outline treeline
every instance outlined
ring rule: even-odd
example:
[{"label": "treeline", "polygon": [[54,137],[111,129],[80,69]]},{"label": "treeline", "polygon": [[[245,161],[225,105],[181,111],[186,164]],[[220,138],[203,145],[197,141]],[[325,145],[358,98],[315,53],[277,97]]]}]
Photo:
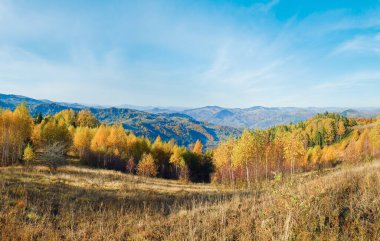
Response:
[{"label": "treeline", "polygon": [[[232,184],[237,183],[249,185],[253,182],[261,179],[276,178],[286,173],[292,174],[297,171],[304,171],[333,166],[343,161],[352,162],[358,162],[366,160],[370,160],[374,157],[379,156],[380,144],[380,120],[365,128],[360,128],[354,119],[350,119],[336,114],[326,113],[315,116],[307,121],[296,124],[278,126],[265,130],[255,130],[251,131],[245,130],[240,138],[236,139],[232,138],[220,144],[214,151],[214,162],[216,170],[213,176],[214,181],[222,183]],[[377,120],[374,119],[366,124],[376,121]]]},{"label": "treeline", "polygon": [[264,179],[277,178],[284,174],[323,168],[333,166],[341,162],[357,162],[369,160],[380,155],[380,119],[351,119],[335,114],[327,113],[318,115],[306,121],[295,124],[277,126],[266,130],[245,130],[239,139],[231,138],[219,144],[212,152],[203,150],[202,142],[197,141],[190,150],[184,147],[179,146],[173,141],[165,142],[159,137],[152,143],[149,139],[135,136],[133,133],[125,131],[122,125],[105,125],[99,122],[89,111],[83,110],[76,112],[72,110],[64,110],[53,116],[43,116],[39,114],[35,118],[31,117],[24,103],[13,111],[0,109],[0,165],[4,166],[19,163],[29,163],[35,160],[41,160],[48,164],[53,170],[70,158],[79,159],[83,164],[100,168],[114,169],[134,174],[166,178],[187,180],[195,182],[210,182],[210,173],[215,182],[231,184],[242,184],[250,186],[252,182]]},{"label": "treeline", "polygon": [[36,159],[44,160],[54,169],[71,156],[78,157],[84,164],[96,167],[119,170],[135,174],[165,178],[189,180],[196,182],[208,182],[213,169],[211,153],[204,154],[202,143],[197,141],[191,151],[174,143],[175,141],[163,142],[159,136],[152,144],[147,138],[136,137],[133,133],[126,132],[121,125],[110,126],[102,124],[88,111],[84,110],[77,112],[70,110],[64,110],[53,116],[43,116],[39,114],[36,118],[31,117],[25,105],[21,104],[13,112],[9,110],[0,110],[0,134],[1,160],[0,165],[9,165],[21,162],[31,162]]},{"label": "treeline", "polygon": [[189,180],[195,182],[209,182],[210,173],[212,172],[212,159],[210,154],[203,154],[203,147],[200,141],[197,141],[191,151],[183,147],[176,145],[174,141],[165,142],[158,136],[152,144],[148,138],[137,137],[132,133],[127,133],[121,125],[115,125],[111,126],[101,125],[97,128],[83,127],[76,128],[73,137],[73,147],[76,152],[84,163],[91,166],[119,170],[140,175],[173,179]]}]

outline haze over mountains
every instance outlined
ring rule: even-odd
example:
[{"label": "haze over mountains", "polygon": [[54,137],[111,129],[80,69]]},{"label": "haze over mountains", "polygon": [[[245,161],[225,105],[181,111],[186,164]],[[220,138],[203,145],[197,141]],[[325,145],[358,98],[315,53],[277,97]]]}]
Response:
[{"label": "haze over mountains", "polygon": [[209,106],[207,107],[199,108],[195,109],[185,110],[184,113],[198,120],[218,125],[224,125],[238,128],[263,129],[277,125],[282,124],[296,123],[312,117],[319,113],[330,112],[335,112],[351,118],[364,117],[376,117],[380,112],[380,108],[360,108],[356,109],[340,108],[317,108],[313,107],[309,108],[285,107],[267,107],[257,106],[245,109],[235,108],[224,108],[216,106]]},{"label": "haze over mountains", "polygon": [[198,108],[184,108],[176,107],[175,109],[170,107],[142,107],[134,106],[136,109],[151,113],[183,113],[197,120],[217,125],[228,126],[238,128],[263,129],[277,125],[283,124],[296,123],[310,118],[319,113],[330,112],[340,113],[342,115],[351,118],[364,118],[376,117],[380,112],[380,108],[358,108],[328,107],[323,108],[319,107],[300,108],[296,107],[270,107],[256,106],[248,108],[225,108],[218,106],[209,106]]},{"label": "haze over mountains", "polygon": [[169,107],[165,108],[133,106],[128,105],[116,107],[88,106],[75,103],[56,102],[48,100],[39,100],[22,96],[0,94],[0,108],[6,108],[13,109],[22,102],[26,103],[33,116],[39,113],[46,115],[53,115],[62,110],[70,108],[78,111],[82,109],[89,109],[95,116],[98,120],[108,124],[122,124],[125,129],[132,131],[139,136],[146,136],[152,141],[159,135],[164,140],[174,139],[178,144],[187,146],[194,142],[198,139],[208,146],[212,146],[228,136],[236,136],[240,134],[243,128],[258,128],[262,129],[281,124],[287,124],[303,121],[319,113],[327,112],[336,112],[348,117],[374,117],[380,113],[380,108],[360,108],[356,109],[340,108],[308,108],[286,107],[267,107],[257,106],[245,109],[235,108],[225,108],[217,106],[210,106],[192,109],[187,109],[179,107]]}]

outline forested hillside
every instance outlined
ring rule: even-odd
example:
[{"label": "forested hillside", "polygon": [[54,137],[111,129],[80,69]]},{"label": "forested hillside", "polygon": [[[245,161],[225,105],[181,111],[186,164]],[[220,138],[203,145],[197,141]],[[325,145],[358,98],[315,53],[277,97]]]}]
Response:
[{"label": "forested hillside", "polygon": [[84,109],[90,111],[98,120],[107,124],[122,124],[125,129],[133,132],[137,136],[142,136],[146,137],[153,142],[159,136],[165,141],[173,140],[180,145],[188,146],[193,143],[199,140],[207,146],[215,146],[221,140],[226,139],[227,136],[237,136],[241,134],[241,130],[236,128],[219,126],[198,121],[184,114],[156,114],[130,109],[120,108],[88,107],[78,104],[58,103],[45,100],[37,100],[27,97],[11,95],[0,95],[0,108],[5,108],[13,110],[21,103],[26,103],[28,109],[32,116],[34,117],[41,113],[44,116],[50,115],[53,116],[62,110],[71,109],[77,112]]},{"label": "forested hillside", "polygon": [[284,174],[288,173],[292,175],[297,172],[313,170],[320,170],[327,167],[332,167],[342,163],[357,163],[370,161],[380,156],[380,119],[352,119],[336,114],[326,113],[317,115],[307,121],[289,125],[282,125],[263,130],[244,131],[241,137],[237,139],[233,138],[221,143],[214,151],[214,162],[216,170],[213,180],[232,184],[245,182],[249,187],[251,183],[262,179],[279,178]]},{"label": "forested hillside", "polygon": [[297,123],[308,119],[316,115],[327,111],[337,113],[348,118],[372,118],[377,116],[380,112],[380,108],[360,108],[356,109],[336,108],[320,108],[266,107],[259,106],[248,108],[225,108],[217,106],[209,106],[200,108],[184,110],[180,108],[166,109],[151,107],[129,106],[127,105],[116,108],[97,106],[86,106],[79,104],[74,104],[58,102],[54,102],[47,100],[38,100],[21,96],[0,94],[0,107],[13,109],[22,102],[26,103],[31,114],[34,116],[40,113],[44,115],[53,115],[65,109],[72,109],[76,111],[83,109],[89,110],[101,121],[110,124],[122,124],[128,130],[132,131],[139,136],[147,136],[152,142],[159,134],[162,139],[167,141],[173,139],[179,144],[187,146],[199,139],[207,146],[215,146],[220,140],[224,140],[226,136],[236,136],[240,135],[243,128],[256,129],[264,129],[283,124]]},{"label": "forested hillside", "polygon": [[202,142],[196,139],[190,150],[176,144],[174,140],[164,142],[159,135],[152,143],[148,138],[138,137],[133,132],[127,132],[121,124],[115,125],[107,125],[99,122],[91,112],[84,110],[77,112],[71,109],[62,111],[53,116],[45,116],[39,115],[35,118],[31,117],[25,105],[21,104],[13,112],[9,110],[0,110],[0,165],[5,166],[20,163],[31,163],[36,160],[42,161],[54,171],[57,167],[66,163],[70,157],[78,158],[82,164],[102,168],[113,169],[145,176],[182,179],[186,180],[206,182],[210,182],[210,174],[213,170],[212,157],[210,153],[205,154]]},{"label": "forested hillside", "polygon": [[109,124],[122,124],[125,129],[131,131],[138,136],[144,136],[153,141],[159,136],[166,141],[173,139],[178,145],[188,146],[198,140],[208,146],[214,146],[221,140],[223,140],[230,136],[239,136],[242,130],[230,127],[218,126],[201,122],[183,114],[153,114],[134,110],[114,108],[100,109],[91,108],[90,110],[99,121]]}]

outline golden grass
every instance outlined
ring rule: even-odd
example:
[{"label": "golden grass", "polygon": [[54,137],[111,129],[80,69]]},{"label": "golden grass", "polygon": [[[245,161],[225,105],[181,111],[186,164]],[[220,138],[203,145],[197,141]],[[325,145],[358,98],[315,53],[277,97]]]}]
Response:
[{"label": "golden grass", "polygon": [[61,167],[56,174],[51,174],[47,168],[38,166],[29,171],[23,167],[14,167],[0,168],[0,240],[7,240],[380,240],[380,164],[375,162],[366,166],[345,168],[324,173],[315,172],[299,175],[291,180],[274,181],[257,185],[253,191],[226,190],[216,186],[203,184],[189,184],[154,178],[140,178],[118,172],[70,166]]}]

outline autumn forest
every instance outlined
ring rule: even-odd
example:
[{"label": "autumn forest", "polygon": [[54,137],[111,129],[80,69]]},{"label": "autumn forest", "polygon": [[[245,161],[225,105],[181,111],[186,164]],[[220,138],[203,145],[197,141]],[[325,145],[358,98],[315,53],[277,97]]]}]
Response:
[{"label": "autumn forest", "polygon": [[293,175],[294,173],[333,167],[342,163],[352,163],[369,162],[380,155],[380,121],[376,119],[360,119],[347,118],[338,114],[330,113],[319,114],[309,120],[295,124],[281,125],[264,130],[245,130],[239,138],[230,137],[212,149],[205,149],[199,140],[189,147],[179,146],[173,141],[165,142],[158,136],[152,143],[148,138],[135,136],[132,132],[128,132],[120,125],[106,125],[99,122],[88,110],[75,111],[68,109],[51,116],[31,116],[25,104],[21,104],[13,111],[2,109],[0,119],[1,166],[14,165],[20,163],[28,165],[38,160],[45,160],[52,171],[76,158],[81,164],[98,168],[112,169],[137,175],[196,182],[211,182],[249,187],[252,182],[271,179],[284,175]]}]

